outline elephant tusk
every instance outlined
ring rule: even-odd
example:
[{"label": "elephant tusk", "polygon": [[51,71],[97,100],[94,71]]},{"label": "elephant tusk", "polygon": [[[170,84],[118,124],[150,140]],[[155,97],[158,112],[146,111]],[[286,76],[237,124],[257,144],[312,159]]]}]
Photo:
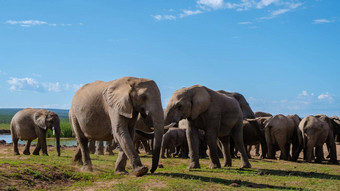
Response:
[{"label": "elephant tusk", "polygon": [[55,135],[55,127],[54,126],[52,127],[53,135]]},{"label": "elephant tusk", "polygon": [[174,122],[164,127],[165,130],[175,126],[177,124]]}]

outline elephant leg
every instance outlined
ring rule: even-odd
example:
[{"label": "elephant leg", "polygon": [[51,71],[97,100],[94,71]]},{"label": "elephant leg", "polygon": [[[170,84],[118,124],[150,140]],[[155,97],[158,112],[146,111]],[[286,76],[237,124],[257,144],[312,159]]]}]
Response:
[{"label": "elephant leg", "polygon": [[234,128],[232,130],[232,136],[234,140],[236,148],[238,149],[241,154],[242,165],[241,168],[251,168],[251,164],[249,162],[247,154],[245,148],[243,138],[243,123],[241,119],[240,122],[236,124]]},{"label": "elephant leg", "polygon": [[141,141],[143,146],[146,153],[147,154],[151,155],[152,153],[150,149],[150,147],[146,140],[143,140]]},{"label": "elephant leg", "polygon": [[114,155],[113,150],[113,143],[112,145],[113,140],[109,141],[106,141],[106,145],[105,150],[109,155]]},{"label": "elephant leg", "polygon": [[81,148],[80,150],[80,145],[78,145],[72,160],[73,160],[74,163],[81,165],[83,165],[82,159]]},{"label": "elephant leg", "polygon": [[315,161],[317,163],[321,163],[323,159],[323,151],[322,146],[316,146],[315,151],[316,158]]},{"label": "elephant leg", "polygon": [[[189,152],[190,162],[188,169],[199,168],[200,168],[199,159],[199,136],[198,129],[192,126],[192,125],[189,121],[189,125],[188,128],[186,132],[188,143]],[[216,140],[215,141],[216,143]]]},{"label": "elephant leg", "polygon": [[259,149],[260,151],[260,144],[256,144],[258,145],[255,145],[255,156],[260,156]]},{"label": "elephant leg", "polygon": [[104,155],[104,141],[97,141],[98,144],[96,148],[96,154],[99,155]]},{"label": "elephant leg", "polygon": [[252,145],[244,145],[246,146],[246,150],[248,158],[251,159],[251,155],[250,152],[252,148]]},{"label": "elephant leg", "polygon": [[18,148],[18,140],[20,139],[16,138],[13,137],[13,140],[11,141],[13,141],[14,155],[20,155]]},{"label": "elephant leg", "polygon": [[307,141],[306,147],[305,150],[306,154],[305,152],[305,158],[306,162],[310,162],[308,163],[312,162],[313,151],[314,145],[311,141]]},{"label": "elephant leg", "polygon": [[39,153],[41,149],[41,144],[39,140],[39,138],[36,146],[33,152],[33,155],[39,155]]},{"label": "elephant leg", "polygon": [[128,159],[126,155],[122,150],[120,147],[117,159],[115,166],[115,173],[120,174],[128,174],[128,173],[125,169],[127,161],[127,159]]},{"label": "elephant leg", "polygon": [[230,148],[230,136],[224,136],[226,137],[221,137],[219,138],[222,145],[222,150],[221,148],[223,154],[224,162],[223,166],[226,167],[230,167],[232,166],[232,162]]},{"label": "elephant leg", "polygon": [[40,142],[41,148],[43,155],[48,156],[47,150],[46,135],[46,131],[40,131],[40,134],[38,138],[38,142]]},{"label": "elephant leg", "polygon": [[135,143],[135,149],[138,154],[140,153],[139,148],[140,148],[140,144],[141,144],[140,140],[137,140]]},{"label": "elephant leg", "polygon": [[164,145],[162,145],[161,150],[161,158],[165,158],[165,149]]},{"label": "elephant leg", "polygon": [[27,140],[26,142],[25,149],[23,153],[24,154],[26,155],[30,155],[30,146],[32,141],[31,140]]},{"label": "elephant leg", "polygon": [[97,142],[94,140],[90,140],[89,143],[89,151],[91,154],[95,154],[96,147],[95,143]]},{"label": "elephant leg", "polygon": [[219,129],[219,124],[215,124],[218,123],[219,123],[219,121],[213,120],[214,121],[209,121],[207,125],[206,136],[207,143],[209,150],[209,155],[210,163],[209,167],[213,169],[216,168],[221,168],[221,165],[219,160],[217,142],[217,136],[216,129]]},{"label": "elephant leg", "polygon": [[267,151],[268,159],[276,159],[275,154],[275,152],[273,146],[271,134],[271,128],[267,127],[266,129],[265,127],[265,138],[267,146],[267,150],[269,151]]},{"label": "elephant leg", "polygon": [[288,144],[279,144],[279,145],[281,152],[280,159],[285,160],[289,160],[290,158],[289,154],[289,150],[290,144],[286,143]]},{"label": "elephant leg", "polygon": [[[142,165],[140,158],[137,153],[134,146],[133,141],[134,132],[134,128],[128,129],[128,123],[124,121],[118,120],[114,121],[119,123],[117,124],[112,124],[112,126],[114,130],[114,135],[116,140],[118,140],[120,146],[123,151],[129,160],[134,171],[134,173],[137,177],[145,175],[147,173],[148,169],[147,167]],[[121,156],[123,156],[122,153]]]},{"label": "elephant leg", "polygon": [[330,162],[334,164],[339,164],[339,162],[337,160],[337,151],[335,142],[334,137],[332,133],[330,133],[330,135],[328,137],[327,141],[329,145],[330,158]]}]

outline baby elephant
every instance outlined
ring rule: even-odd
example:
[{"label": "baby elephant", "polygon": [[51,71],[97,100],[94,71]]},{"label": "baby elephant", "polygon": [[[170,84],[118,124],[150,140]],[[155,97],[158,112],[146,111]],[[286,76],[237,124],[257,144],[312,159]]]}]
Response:
[{"label": "baby elephant", "polygon": [[179,150],[181,150],[182,158],[184,158],[188,157],[188,146],[186,136],[186,129],[175,128],[171,128],[163,135],[163,139],[161,153],[161,158],[165,158],[165,151],[168,158],[169,156],[170,158],[171,154],[175,153],[175,149],[177,148],[177,155],[179,152]]},{"label": "baby elephant", "polygon": [[41,109],[37,109],[27,108],[17,112],[13,117],[11,121],[11,133],[13,142],[14,150],[14,155],[19,155],[18,146],[18,141],[19,139],[23,140],[27,140],[24,152],[25,156],[30,154],[30,144],[34,139],[38,138],[38,142],[33,154],[38,156],[41,148],[43,155],[48,155],[47,150],[46,139],[46,135],[47,129],[51,129],[55,132],[57,152],[60,157],[60,120],[57,114],[53,112],[47,110]]}]

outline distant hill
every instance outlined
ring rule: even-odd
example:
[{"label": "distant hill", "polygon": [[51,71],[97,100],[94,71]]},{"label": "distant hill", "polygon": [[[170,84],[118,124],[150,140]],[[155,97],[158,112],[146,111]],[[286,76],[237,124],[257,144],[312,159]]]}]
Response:
[{"label": "distant hill", "polygon": [[[10,123],[10,122],[12,118],[18,111],[24,109],[22,108],[0,108],[0,123],[6,123],[4,124]],[[58,115],[62,122],[63,121],[68,121],[68,116],[69,110],[60,109],[56,109],[42,108],[44,109],[52,111],[58,114]]]}]

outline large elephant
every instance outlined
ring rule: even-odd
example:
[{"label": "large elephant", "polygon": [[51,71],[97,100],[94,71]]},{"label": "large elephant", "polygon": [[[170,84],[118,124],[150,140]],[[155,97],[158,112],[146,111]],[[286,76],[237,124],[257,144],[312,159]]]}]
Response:
[{"label": "large elephant", "polygon": [[125,169],[127,159],[129,159],[135,175],[140,176],[144,175],[149,171],[147,167],[142,165],[141,161],[134,147],[133,140],[135,132],[135,123],[139,112],[147,125],[154,128],[155,133],[154,140],[151,173],[155,171],[158,165],[163,134],[164,120],[164,116],[159,89],[155,82],[148,79],[129,77],[124,77],[109,82],[97,81],[85,85],[76,92],[72,101],[70,112],[70,121],[79,145],[72,160],[83,165],[82,170],[92,171],[92,165],[89,153],[88,144],[89,139],[106,141],[112,139],[119,144],[121,149],[119,152],[115,167],[115,172],[124,174],[128,173]]},{"label": "large elephant", "polygon": [[247,168],[251,167],[243,143],[243,131],[242,124],[243,114],[239,103],[234,97],[222,94],[200,85],[196,85],[191,87],[177,90],[171,97],[165,110],[165,124],[170,124],[177,123],[182,119],[188,119],[189,123],[187,131],[187,135],[190,159],[189,169],[194,168],[200,168],[199,159],[199,135],[198,130],[201,129],[205,131],[205,138],[209,148],[210,168],[219,168],[221,167],[218,156],[217,139],[220,139],[222,143],[224,152],[224,166],[231,166],[231,162],[229,142],[229,136],[232,136],[238,149],[241,151],[242,167]]},{"label": "large elephant", "polygon": [[265,129],[265,135],[268,151],[268,159],[276,159],[275,154],[276,150],[281,150],[281,154],[280,159],[287,160],[291,160],[290,149],[291,143],[293,147],[292,150],[293,155],[297,151],[299,147],[299,143],[297,134],[299,122],[302,121],[298,115],[289,115],[285,116],[281,114],[272,117],[266,122]]},{"label": "large elephant", "polygon": [[47,151],[46,138],[46,134],[48,129],[55,131],[56,145],[58,156],[60,156],[60,131],[61,133],[60,124],[60,120],[57,114],[51,111],[40,109],[25,108],[25,109],[18,111],[13,117],[11,121],[11,125],[10,126],[14,149],[14,154],[19,156],[18,145],[18,141],[19,139],[23,140],[27,140],[24,152],[25,156],[30,154],[30,147],[31,143],[34,139],[38,138],[38,142],[36,147],[33,153],[35,155],[39,155],[40,150],[42,150],[43,155],[48,155]]},{"label": "large elephant", "polygon": [[[315,162],[320,163],[324,159],[323,152],[323,146],[326,142],[329,147],[330,158],[330,162],[335,163],[333,164],[338,164],[336,147],[334,137],[334,132],[339,133],[340,129],[340,125],[338,121],[333,118],[330,118],[324,115],[318,115],[316,116],[308,116],[303,119],[299,124],[299,131],[298,131],[300,146],[299,151],[304,148],[304,158],[307,162],[311,162],[313,157],[313,150],[315,146],[315,153],[316,157]],[[297,160],[298,154],[293,157]]]},{"label": "large elephant", "polygon": [[243,114],[243,118],[245,119],[249,118],[250,119],[254,119],[255,117],[254,113],[250,107],[248,103],[242,94],[241,94],[237,92],[227,92],[223,90],[219,90],[216,92],[218,92],[225,95],[234,97],[237,100],[239,104]]},{"label": "large elephant", "polygon": [[188,154],[188,147],[186,135],[186,129],[182,128],[170,128],[163,136],[163,140],[161,152],[161,157],[164,158],[165,158],[165,152],[167,156],[167,157],[171,157],[171,153],[175,155],[175,150],[177,153],[178,154],[180,150],[183,158],[187,158]]}]

